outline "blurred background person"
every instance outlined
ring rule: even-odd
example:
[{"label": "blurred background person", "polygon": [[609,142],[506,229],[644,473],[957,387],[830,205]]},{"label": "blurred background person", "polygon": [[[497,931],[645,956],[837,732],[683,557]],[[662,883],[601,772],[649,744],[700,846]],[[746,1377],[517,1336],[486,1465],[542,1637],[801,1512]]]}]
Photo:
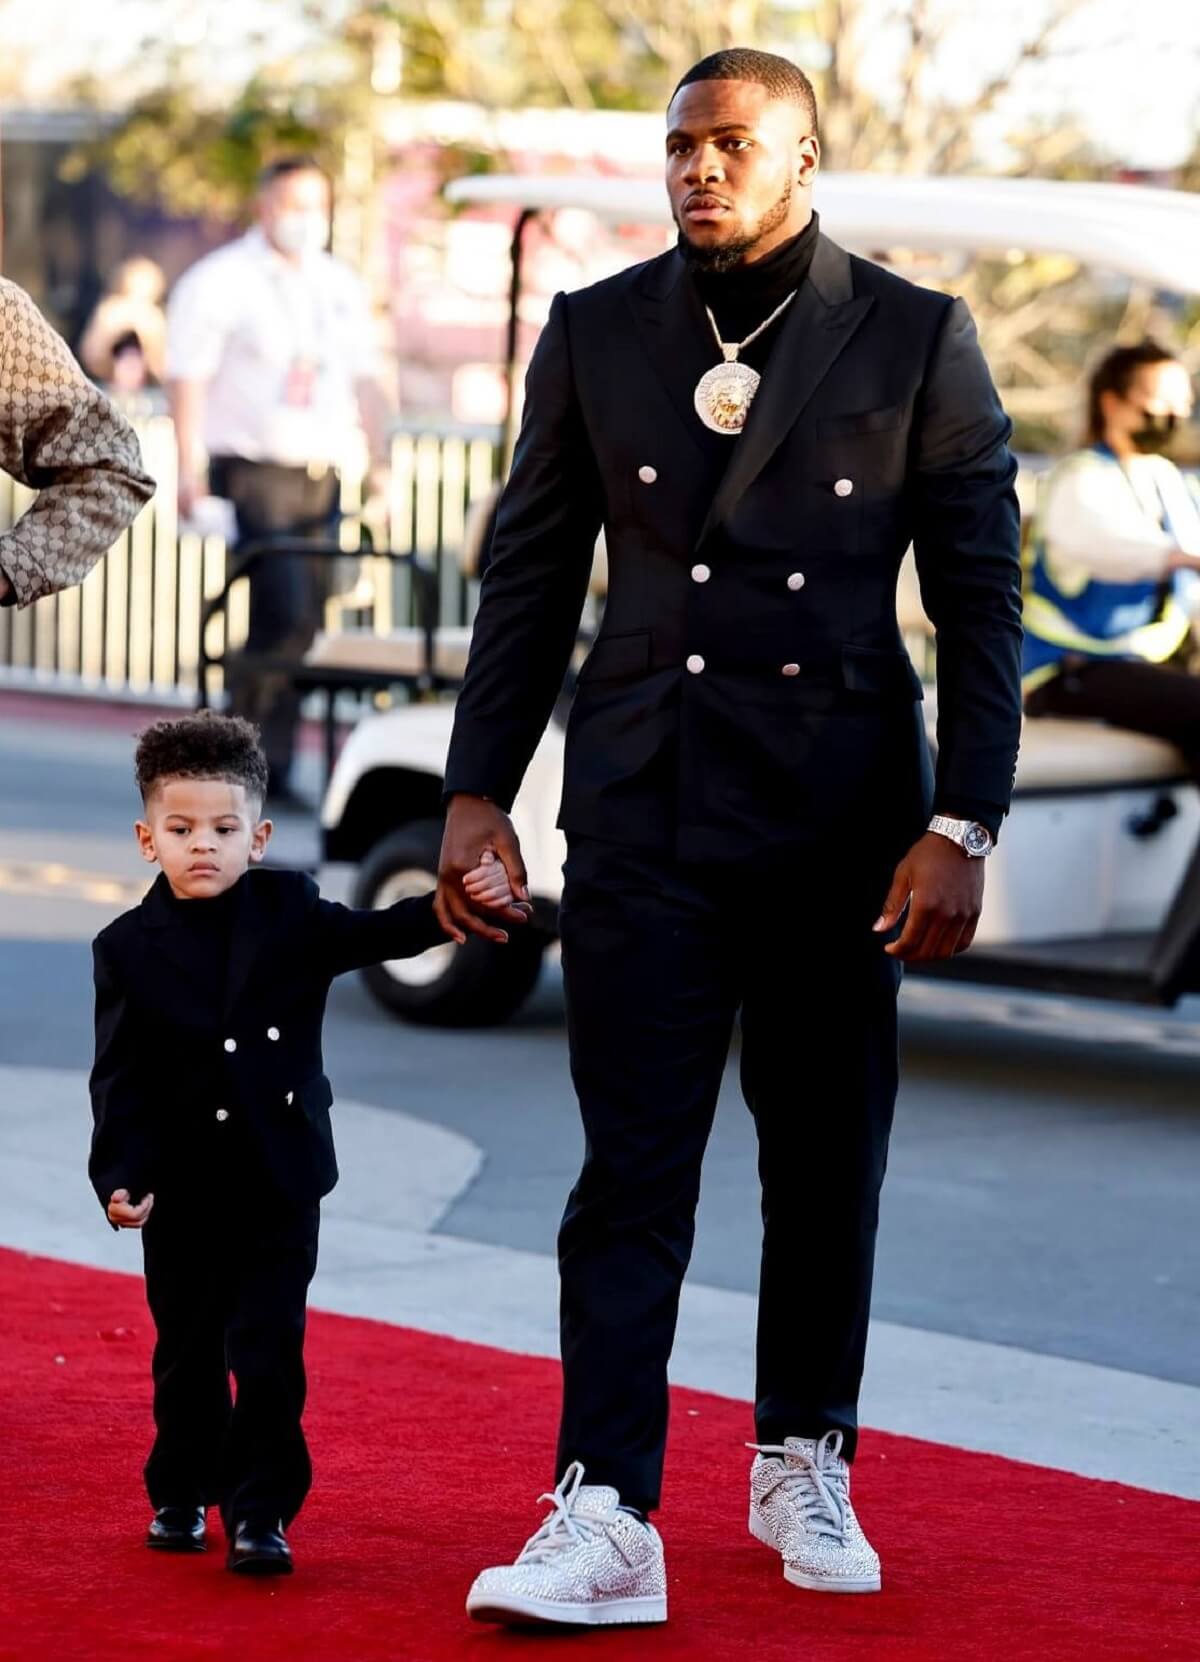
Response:
[{"label": "blurred background person", "polygon": [[154,493],[154,483],[143,470],[138,442],[128,422],[82,372],[63,340],[42,316],[28,295],[14,284],[0,278],[0,469],[39,493],[24,515],[0,537],[0,604],[23,606],[81,581]]},{"label": "blurred background person", "polygon": [[151,385],[161,385],[165,376],[166,348],[166,321],[163,305],[166,278],[155,260],[139,255],[123,261],[114,271],[109,289],[99,299],[79,343],[79,356],[86,370],[106,388],[125,393],[138,392]]},{"label": "blurred background person", "polygon": [[1193,389],[1187,369],[1172,353],[1152,340],[1109,350],[1088,380],[1087,445],[1056,464],[1042,481],[1025,588],[1023,681],[1028,714],[1102,720],[1114,726],[1160,737],[1178,746],[1200,780],[1200,677],[1187,673],[1194,651],[1191,625],[1200,605],[1200,507],[1186,478],[1165,453],[1193,411]]},{"label": "blurred background person", "polygon": [[152,384],[143,343],[136,332],[128,330],[114,342],[112,352],[112,368],[107,389],[114,399],[124,402],[146,397]]},{"label": "blurred background person", "polygon": [[[318,539],[331,535],[339,512],[340,470],[354,449],[359,425],[367,439],[375,491],[385,488],[389,412],[366,292],[354,272],[327,253],[331,203],[329,181],[313,158],[299,155],[274,162],[261,174],[256,223],[243,237],[198,261],[175,286],[168,308],[167,378],[178,448],[179,509],[186,519],[210,491],[233,505],[239,547],[271,536]],[[303,806],[290,781],[300,704],[286,666],[300,661],[319,627],[329,589],[329,562],[279,554],[262,560],[251,572],[247,655],[269,654],[282,664],[266,674],[230,665],[231,708],[260,724],[269,765],[272,807]]]}]

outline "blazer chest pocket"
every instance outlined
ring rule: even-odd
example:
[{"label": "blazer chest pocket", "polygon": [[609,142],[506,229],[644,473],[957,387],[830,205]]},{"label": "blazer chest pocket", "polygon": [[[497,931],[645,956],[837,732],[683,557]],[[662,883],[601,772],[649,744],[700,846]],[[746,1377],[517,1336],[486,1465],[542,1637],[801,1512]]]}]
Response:
[{"label": "blazer chest pocket", "polygon": [[648,672],[651,663],[652,635],[649,630],[633,633],[607,636],[602,633],[596,640],[580,671],[578,682],[582,685],[595,681],[635,678]]},{"label": "blazer chest pocket", "polygon": [[817,427],[819,441],[847,439],[896,431],[902,426],[905,412],[902,406],[890,406],[861,412],[827,416],[818,418]]}]

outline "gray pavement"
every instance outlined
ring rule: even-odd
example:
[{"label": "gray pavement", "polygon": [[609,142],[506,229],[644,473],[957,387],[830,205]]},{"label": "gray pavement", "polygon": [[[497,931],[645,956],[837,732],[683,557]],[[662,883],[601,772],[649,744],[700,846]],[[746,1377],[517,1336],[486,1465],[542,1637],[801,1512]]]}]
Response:
[{"label": "gray pavement", "polygon": [[[1200,1022],[1196,1008],[1163,1015],[912,983],[904,991],[906,1069],[884,1207],[866,1410],[873,1422],[1188,1492],[1180,1448],[1200,1444],[1200,1275],[1194,1223],[1200,1160]],[[320,1291],[329,1305],[531,1349],[553,1349],[553,1231],[582,1146],[568,1082],[558,971],[550,963],[535,997],[510,1027],[490,1032],[436,1033],[398,1026],[373,1004],[355,977],[338,982],[330,1002],[326,1058],[337,1089],[345,1185],[331,1205]],[[87,1107],[81,1077],[91,1058],[89,939],[152,875],[133,848],[129,737],[140,719],[42,710],[0,697],[0,1114],[11,1225],[0,1240],[90,1261],[111,1261],[113,1239],[65,1173],[83,1158]],[[709,1155],[677,1373],[691,1382],[745,1394],[757,1258],[753,1137],[729,1072]],[[18,1169],[41,1196],[50,1173],[60,1199],[46,1213],[23,1205],[18,1241],[11,1213]],[[412,1212],[413,1172],[442,1170],[431,1211]],[[280,846],[290,859],[311,858],[311,829],[295,823]],[[346,873],[328,873],[327,893],[344,889]],[[27,1095],[42,1104],[30,1130]],[[369,1199],[354,1173],[371,1172]]]}]

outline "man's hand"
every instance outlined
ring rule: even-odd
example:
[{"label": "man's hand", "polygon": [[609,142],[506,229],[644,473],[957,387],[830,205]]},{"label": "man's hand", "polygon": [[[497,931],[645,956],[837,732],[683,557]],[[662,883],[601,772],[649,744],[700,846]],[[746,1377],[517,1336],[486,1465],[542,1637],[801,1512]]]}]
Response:
[{"label": "man's hand", "polygon": [[465,878],[480,866],[483,853],[490,850],[502,864],[515,901],[491,915],[525,924],[529,916],[527,878],[518,840],[508,816],[495,804],[482,797],[456,794],[449,804],[439,866],[435,912],[445,932],[461,945],[470,932],[499,943],[507,940],[507,933],[482,917],[462,886]]},{"label": "man's hand", "polygon": [[111,1194],[107,1209],[107,1216],[110,1222],[120,1228],[140,1229],[149,1216],[154,1204],[154,1195],[149,1193],[135,1206],[130,1203],[130,1192],[125,1189],[118,1189]]},{"label": "man's hand", "polygon": [[392,486],[390,464],[386,462],[376,462],[370,467],[364,489],[361,516],[364,522],[373,529],[378,529],[383,537],[382,546],[386,546],[386,532],[389,520]]},{"label": "man's hand", "polygon": [[913,847],[897,868],[881,915],[873,929],[881,934],[894,927],[908,903],[908,917],[898,939],[884,948],[888,954],[909,962],[930,961],[949,958],[968,949],[973,940],[980,916],[984,887],[984,860],[967,856],[957,844],[937,833],[928,832]]},{"label": "man's hand", "polygon": [[190,520],[193,515],[198,501],[207,494],[207,479],[202,473],[186,473],[181,471],[178,478],[177,497],[179,518],[184,521]]}]

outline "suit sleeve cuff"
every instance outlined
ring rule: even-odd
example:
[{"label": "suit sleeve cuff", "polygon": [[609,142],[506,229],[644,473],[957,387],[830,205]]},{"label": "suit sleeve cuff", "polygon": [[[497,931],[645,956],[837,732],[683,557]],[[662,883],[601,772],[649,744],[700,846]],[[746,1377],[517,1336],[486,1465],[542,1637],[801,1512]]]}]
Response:
[{"label": "suit sleeve cuff", "polygon": [[517,791],[498,781],[473,781],[466,783],[452,776],[447,778],[443,786],[442,805],[446,808],[454,796],[463,795],[493,802],[507,814],[511,812]]}]

